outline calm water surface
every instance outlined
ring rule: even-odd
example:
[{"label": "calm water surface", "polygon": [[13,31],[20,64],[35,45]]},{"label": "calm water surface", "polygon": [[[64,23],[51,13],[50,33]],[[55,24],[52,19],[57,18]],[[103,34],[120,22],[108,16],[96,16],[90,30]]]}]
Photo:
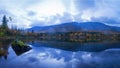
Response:
[{"label": "calm water surface", "polygon": [[119,42],[115,42],[107,43],[109,42],[95,43],[82,43],[76,42],[78,43],[67,42],[49,41],[37,41],[33,42],[27,42],[32,48],[32,49],[26,52],[21,54],[22,55],[16,55],[15,51],[12,48],[10,44],[11,43],[7,44],[6,42],[3,43],[2,41],[0,44],[1,51],[0,52],[0,68],[120,68],[120,44]]}]

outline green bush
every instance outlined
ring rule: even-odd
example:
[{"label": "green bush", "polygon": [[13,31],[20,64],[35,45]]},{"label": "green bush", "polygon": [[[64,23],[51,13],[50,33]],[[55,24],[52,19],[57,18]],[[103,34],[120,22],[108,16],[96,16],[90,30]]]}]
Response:
[{"label": "green bush", "polygon": [[4,36],[4,32],[0,32],[0,36]]},{"label": "green bush", "polygon": [[27,45],[21,41],[15,41],[11,43],[13,44],[11,45],[21,46],[22,47]]}]

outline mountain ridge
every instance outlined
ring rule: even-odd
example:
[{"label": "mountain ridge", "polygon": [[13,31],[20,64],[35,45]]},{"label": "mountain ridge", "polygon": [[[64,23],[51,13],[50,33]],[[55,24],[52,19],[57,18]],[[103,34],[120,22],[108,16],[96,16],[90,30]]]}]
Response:
[{"label": "mountain ridge", "polygon": [[120,27],[111,26],[98,22],[79,22],[81,23],[77,22],[66,22],[68,23],[59,24],[59,25],[45,26],[40,27],[42,26],[35,26],[31,28],[27,29],[27,31],[31,31],[34,30],[36,32],[71,32],[82,31],[80,30],[85,31],[111,31],[120,32]]}]

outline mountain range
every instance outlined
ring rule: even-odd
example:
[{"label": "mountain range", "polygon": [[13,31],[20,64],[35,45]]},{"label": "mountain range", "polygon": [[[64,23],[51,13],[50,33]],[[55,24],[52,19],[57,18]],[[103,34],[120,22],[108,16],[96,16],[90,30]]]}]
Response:
[{"label": "mountain range", "polygon": [[39,27],[41,26],[35,26],[31,28],[27,29],[27,31],[30,31],[34,30],[36,32],[70,32],[83,31],[109,31],[120,32],[120,27],[111,26],[103,24],[104,23],[96,22],[79,22],[81,23],[75,22],[67,22],[69,23],[59,24],[59,25],[45,26]]}]

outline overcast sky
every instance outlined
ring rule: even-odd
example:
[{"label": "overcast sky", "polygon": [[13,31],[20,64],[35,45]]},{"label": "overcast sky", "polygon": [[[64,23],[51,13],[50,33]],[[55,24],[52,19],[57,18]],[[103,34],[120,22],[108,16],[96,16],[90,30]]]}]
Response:
[{"label": "overcast sky", "polygon": [[9,18],[10,16],[12,19],[12,21],[9,21],[9,26],[16,26],[20,28],[29,28],[33,26],[45,26],[59,24],[72,21],[80,22],[93,21],[101,22],[107,24],[115,26],[120,26],[120,8],[120,0],[0,0],[0,20],[2,19],[3,15],[5,15]]}]

